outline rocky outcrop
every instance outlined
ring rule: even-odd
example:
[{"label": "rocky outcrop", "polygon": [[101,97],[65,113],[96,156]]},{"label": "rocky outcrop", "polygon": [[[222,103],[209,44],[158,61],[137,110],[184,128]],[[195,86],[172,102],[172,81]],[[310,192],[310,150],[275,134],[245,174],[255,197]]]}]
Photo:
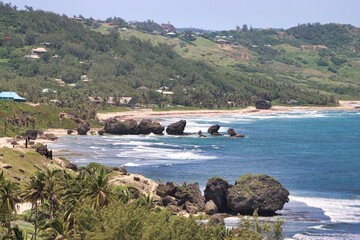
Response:
[{"label": "rocky outcrop", "polygon": [[36,140],[36,139],[38,136],[38,131],[36,130],[28,130],[23,134],[23,138],[26,139],[32,140]]},{"label": "rocky outcrop", "polygon": [[177,184],[170,182],[165,183],[167,184],[161,184],[157,187],[156,194],[162,198],[162,205],[167,206],[171,205],[179,207],[185,210],[189,213],[196,213],[202,211],[204,208],[205,202],[198,185],[197,183],[191,184],[184,186],[178,186]]},{"label": "rocky outcrop", "polygon": [[162,126],[161,126],[159,122],[153,121],[149,119],[144,119],[139,123],[138,127],[139,131],[139,134],[148,134],[152,133],[160,135],[161,133],[162,135],[165,128]]},{"label": "rocky outcrop", "polygon": [[172,135],[182,135],[184,134],[184,130],[186,125],[186,120],[181,120],[175,123],[170,124],[166,129],[167,134]]},{"label": "rocky outcrop", "polygon": [[128,134],[127,126],[121,121],[119,121],[115,118],[111,118],[106,121],[105,122],[104,127],[104,131],[105,133],[114,134],[123,135]]},{"label": "rocky outcrop", "polygon": [[210,179],[209,179],[206,185],[206,187],[204,191],[204,196],[206,201],[213,201],[216,206],[217,207],[219,212],[226,212],[229,210],[227,206],[227,201],[226,199],[227,191],[230,186],[227,181],[224,180],[218,177],[214,177]]},{"label": "rocky outcrop", "polygon": [[265,175],[253,175],[249,174],[241,177],[236,181],[235,185],[228,188],[226,197],[227,199],[227,206],[234,212],[244,214],[252,214],[257,208],[259,215],[273,215],[277,210],[281,210],[285,203],[289,201],[289,194],[288,190],[283,187],[277,180],[269,176]]},{"label": "rocky outcrop", "polygon": [[242,134],[237,134],[235,130],[233,128],[229,128],[227,131],[227,133],[231,136],[229,137],[239,138],[243,138],[246,136]]},{"label": "rocky outcrop", "polygon": [[213,124],[210,128],[209,126],[208,133],[214,136],[218,136],[223,135],[218,132],[220,128],[220,125],[216,124],[214,126]]},{"label": "rocky outcrop", "polygon": [[261,100],[257,100],[255,104],[256,109],[270,109],[272,106],[271,102],[265,99],[259,99]]},{"label": "rocky outcrop", "polygon": [[78,135],[87,135],[87,133],[90,129],[90,127],[88,123],[87,122],[83,122],[79,124],[77,128],[77,131]]},{"label": "rocky outcrop", "polygon": [[124,134],[131,134],[129,135],[139,134],[138,123],[136,120],[130,119],[128,119],[123,122],[125,126],[126,130],[126,133]]}]

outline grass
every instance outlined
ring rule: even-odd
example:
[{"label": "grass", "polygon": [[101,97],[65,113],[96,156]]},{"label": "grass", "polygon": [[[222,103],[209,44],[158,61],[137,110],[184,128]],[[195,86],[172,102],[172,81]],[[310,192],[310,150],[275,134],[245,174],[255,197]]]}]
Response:
[{"label": "grass", "polygon": [[50,162],[50,160],[39,154],[32,149],[20,150],[4,147],[0,149],[0,163],[3,165],[8,165],[12,167],[8,169],[2,169],[7,177],[11,180],[17,182],[23,187],[28,181],[31,175],[40,170],[44,170],[47,168],[55,168],[58,166]]},{"label": "grass", "polygon": [[[34,128],[40,130],[45,130],[49,128],[59,128],[72,129],[76,127],[76,123],[74,121],[67,119],[63,119],[60,123],[59,117],[59,113],[63,111],[53,106],[41,105],[33,107],[25,103],[21,103],[12,101],[0,101],[0,137],[7,136],[13,136],[18,135],[33,127],[29,120],[35,120],[34,124]],[[6,124],[6,135],[5,132],[5,124],[6,118],[10,122]]]}]

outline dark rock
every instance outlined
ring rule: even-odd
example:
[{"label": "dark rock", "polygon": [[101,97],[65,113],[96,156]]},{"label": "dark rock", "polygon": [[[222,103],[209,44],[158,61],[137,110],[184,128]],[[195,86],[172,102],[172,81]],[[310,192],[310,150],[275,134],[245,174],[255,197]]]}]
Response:
[{"label": "dark rock", "polygon": [[44,134],[42,138],[45,139],[53,141],[55,141],[59,138],[52,133],[47,133],[45,134]]},{"label": "dark rock", "polygon": [[100,135],[103,135],[105,133],[104,129],[102,129],[98,131],[99,136]]},{"label": "dark rock", "polygon": [[23,138],[26,139],[32,140],[36,140],[36,139],[38,136],[38,131],[36,130],[28,130],[23,134]]},{"label": "dark rock", "polygon": [[1,168],[7,169],[11,169],[13,167],[10,165],[6,165]]},{"label": "dark rock", "polygon": [[115,167],[114,170],[119,172],[119,173],[123,175],[127,175],[128,173],[127,169],[125,167],[121,166],[122,167]]},{"label": "dark rock", "polygon": [[218,177],[214,177],[210,179],[209,179],[206,185],[206,187],[204,191],[205,200],[208,201],[212,200],[215,204],[217,207],[219,212],[226,212],[229,210],[227,206],[227,201],[226,199],[227,191],[230,186],[227,181],[224,180]]},{"label": "dark rock", "polygon": [[121,135],[134,134],[138,134],[139,131],[137,122],[136,121],[132,119],[128,119],[124,121],[118,121],[117,119],[113,118],[109,119],[105,122],[104,130],[103,128],[104,133],[115,134]]},{"label": "dark rock", "polygon": [[217,125],[212,125],[210,128],[209,126],[208,133],[215,136],[218,136],[223,135],[218,132],[220,128],[220,125],[216,124]]},{"label": "dark rock", "polygon": [[159,122],[153,121],[149,119],[144,119],[139,123],[138,127],[139,131],[139,134],[148,134],[152,133],[160,135],[161,133],[162,135],[165,128],[162,126],[161,126]]},{"label": "dark rock", "polygon": [[25,155],[24,154],[20,154],[19,157],[21,158],[25,158]]},{"label": "dark rock", "polygon": [[87,135],[87,133],[90,129],[89,124],[85,122],[81,123],[80,123],[77,128],[77,131],[78,135]]},{"label": "dark rock", "polygon": [[227,133],[231,136],[229,137],[234,137],[243,138],[246,136],[242,134],[237,134],[233,128],[229,128],[227,131]]},{"label": "dark rock", "polygon": [[198,207],[194,204],[189,202],[185,202],[184,207],[183,207],[186,212],[192,214],[196,214],[198,211],[199,213],[199,211]]},{"label": "dark rock", "polygon": [[175,123],[170,124],[166,129],[167,134],[172,135],[182,135],[184,134],[184,130],[186,125],[186,120],[181,120]]},{"label": "dark rock", "polygon": [[134,178],[133,176],[134,181],[140,181],[140,178],[135,176]]},{"label": "dark rock", "polygon": [[125,134],[132,134],[130,135],[139,134],[138,124],[137,121],[136,121],[132,119],[126,119],[124,122],[126,129],[127,127],[127,133]]},{"label": "dark rock", "polygon": [[[201,193],[198,183],[190,184],[181,187],[176,184],[171,182],[167,182],[166,184],[159,184],[155,193],[163,199],[168,199],[170,195],[170,197],[174,198],[178,206],[183,206],[183,208],[189,212],[193,213],[195,208],[197,212],[202,211],[204,207],[204,198]],[[167,201],[169,200],[165,200],[165,202]],[[175,202],[171,203],[174,204]]]},{"label": "dark rock", "polygon": [[175,193],[180,190],[179,189],[178,185],[172,182],[168,182],[164,185],[165,184],[159,184],[156,191],[156,194],[161,197],[166,197],[167,195],[171,196],[175,196]]},{"label": "dark rock", "polygon": [[76,172],[78,171],[78,169],[77,165],[76,165],[71,162],[65,162],[64,167],[68,169],[72,170]]},{"label": "dark rock", "polygon": [[218,213],[218,209],[216,205],[213,201],[214,200],[209,200],[211,201],[207,201],[204,207],[204,212],[207,214],[212,215]]},{"label": "dark rock", "polygon": [[255,104],[256,109],[270,109],[272,106],[271,102],[265,99],[259,99],[261,100],[257,100]]},{"label": "dark rock", "polygon": [[216,214],[212,216],[211,216],[207,223],[208,226],[214,226],[218,225],[225,226],[225,224],[224,220],[220,215]]},{"label": "dark rock", "polygon": [[162,205],[166,207],[166,206],[171,205],[177,206],[178,203],[177,202],[175,198],[168,195],[166,196],[162,199]]},{"label": "dark rock", "polygon": [[68,129],[67,132],[68,135],[71,135],[74,131],[72,129]]},{"label": "dark rock", "polygon": [[253,175],[249,174],[241,177],[237,180],[235,185],[229,188],[227,194],[227,204],[229,208],[233,211],[237,213],[247,214],[251,214],[257,209],[259,215],[274,215],[277,210],[281,210],[285,203],[289,201],[289,194],[288,190],[283,187],[277,180],[269,176],[265,175]]}]

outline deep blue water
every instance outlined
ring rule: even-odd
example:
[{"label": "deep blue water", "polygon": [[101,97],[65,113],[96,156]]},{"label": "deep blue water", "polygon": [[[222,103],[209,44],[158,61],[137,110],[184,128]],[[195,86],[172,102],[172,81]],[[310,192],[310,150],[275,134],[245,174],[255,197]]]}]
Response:
[{"label": "deep blue water", "polygon": [[[291,193],[290,201],[280,213],[285,220],[284,231],[286,236],[301,239],[360,239],[360,113],[343,111],[327,112],[303,112],[260,115],[227,115],[209,118],[203,117],[184,118],[188,121],[185,132],[195,134],[181,137],[167,136],[69,136],[61,138],[58,142],[48,145],[53,149],[67,150],[71,153],[59,152],[69,156],[75,163],[82,165],[92,162],[97,162],[110,166],[125,165],[130,172],[142,174],[155,180],[181,182],[198,182],[203,189],[208,179],[216,175],[228,180],[231,184],[241,175],[247,173],[268,174],[278,179]],[[195,133],[199,130],[206,134],[208,126],[219,123],[224,134],[230,126],[240,133],[247,135],[245,139],[234,139],[227,136],[199,138]],[[165,126],[181,118],[158,119]],[[227,221],[228,225],[236,224],[232,218]]]}]

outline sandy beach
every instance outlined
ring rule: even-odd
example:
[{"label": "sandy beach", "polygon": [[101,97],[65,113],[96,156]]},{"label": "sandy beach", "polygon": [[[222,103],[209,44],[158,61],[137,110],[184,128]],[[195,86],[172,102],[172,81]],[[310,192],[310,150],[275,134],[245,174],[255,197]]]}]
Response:
[{"label": "sandy beach", "polygon": [[309,111],[326,111],[349,110],[360,110],[360,101],[340,101],[339,106],[333,107],[293,106],[275,106],[270,109],[266,110],[260,110],[253,107],[248,107],[243,109],[235,110],[197,110],[175,111],[154,111],[151,109],[137,109],[124,112],[98,113],[98,117],[100,121],[104,121],[107,119],[116,117],[124,120],[129,119],[133,119],[138,121],[147,118],[154,119],[168,117],[183,117],[185,118],[189,116],[212,116],[228,114],[238,115],[247,114],[269,114],[286,112]]}]

